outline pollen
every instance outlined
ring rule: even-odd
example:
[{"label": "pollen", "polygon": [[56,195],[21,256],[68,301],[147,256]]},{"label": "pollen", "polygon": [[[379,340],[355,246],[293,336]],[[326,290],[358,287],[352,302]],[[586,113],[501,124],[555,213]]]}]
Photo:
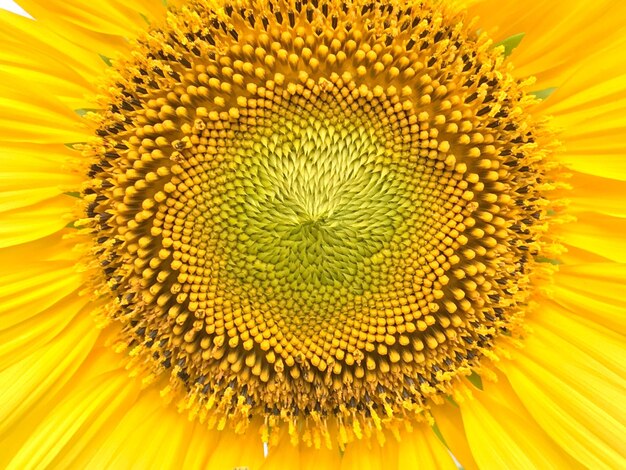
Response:
[{"label": "pollen", "polygon": [[287,428],[293,442],[344,447],[347,442],[428,418],[429,405],[452,393],[462,378],[479,369],[483,358],[496,355],[500,343],[518,334],[543,251],[550,185],[549,134],[527,109],[536,101],[514,77],[503,53],[462,14],[442,2],[308,0],[216,2],[197,0],[169,11],[166,23],[155,26],[134,44],[132,54],[116,59],[103,85],[94,138],[82,151],[92,162],[83,198],[99,273],[109,292],[104,314],[122,328],[118,344],[147,381],[162,381],[164,397],[174,400],[180,411],[213,427],[240,430],[260,421],[266,442]]}]

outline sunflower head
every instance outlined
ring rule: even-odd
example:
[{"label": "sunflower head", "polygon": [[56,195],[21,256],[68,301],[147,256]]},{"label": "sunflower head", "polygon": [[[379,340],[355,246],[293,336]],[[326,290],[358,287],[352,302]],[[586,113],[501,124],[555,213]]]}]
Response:
[{"label": "sunflower head", "polygon": [[263,417],[266,432],[288,425],[291,436],[319,446],[321,441],[345,443],[402,422],[428,419],[429,405],[453,393],[460,378],[480,369],[481,358],[495,356],[502,337],[515,337],[532,288],[531,277],[541,256],[550,189],[549,134],[526,110],[536,101],[511,74],[502,54],[461,15],[439,2],[300,2],[190,3],[169,13],[167,23],[138,39],[129,57],[118,59],[105,83],[95,140],[83,150],[93,160],[84,194],[95,253],[114,299],[106,306],[106,315],[124,326],[120,343],[150,380],[170,378],[164,392],[177,398],[179,408],[213,426],[245,429],[251,416]]},{"label": "sunflower head", "polygon": [[626,211],[623,202],[626,178],[626,62],[624,58],[626,3],[613,0],[467,0],[169,0],[17,0],[33,18],[29,19],[0,10],[0,434],[0,469],[53,468],[325,469],[478,468],[625,468],[625,355]]}]

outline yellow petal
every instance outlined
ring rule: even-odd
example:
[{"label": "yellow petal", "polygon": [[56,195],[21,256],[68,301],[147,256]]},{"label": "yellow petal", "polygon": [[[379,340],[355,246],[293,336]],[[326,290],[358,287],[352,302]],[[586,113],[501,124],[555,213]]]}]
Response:
[{"label": "yellow petal", "polygon": [[626,192],[626,182],[607,178],[590,175],[578,172],[572,172],[572,176],[567,181],[573,188],[573,190],[563,192],[563,197],[567,198],[570,203],[567,210],[571,213],[588,212],[597,212],[608,215],[619,217],[626,217],[626,204],[624,199]]},{"label": "yellow petal", "polygon": [[[93,87],[93,78],[99,76],[107,66],[94,51],[88,52],[70,39],[61,38],[53,29],[46,28],[42,23],[0,9],[0,39],[4,45],[0,54],[1,62],[5,71],[21,65],[23,70],[29,70],[35,73],[41,73],[40,77],[45,79],[47,74],[67,82],[76,80],[75,88],[79,90]],[[28,55],[23,53],[24,49],[29,51]],[[66,82],[63,86],[69,86]]]},{"label": "yellow petal", "polygon": [[[626,468],[625,450],[623,437],[626,433],[626,412],[623,406],[623,396],[626,389],[626,380],[598,360],[569,342],[558,334],[559,325],[553,325],[549,328],[529,320],[533,331],[526,340],[524,349],[514,356],[514,360],[503,362],[500,367],[504,370],[517,394],[537,422],[546,429],[557,443],[587,468]],[[585,335],[585,328],[578,331]],[[624,356],[623,346],[620,358]]]},{"label": "yellow petal", "polygon": [[[108,346],[116,334],[115,329],[99,330],[90,314],[93,307],[80,310],[70,325],[56,338],[49,343],[58,353],[44,345],[49,351],[43,355],[42,367],[50,371],[50,381],[43,394],[34,388],[38,394],[24,411],[22,415],[0,440],[0,445],[6,453],[1,453],[0,464],[4,469],[7,460],[13,459],[13,466],[20,467],[26,461],[37,467],[37,461],[46,463],[55,468],[88,468],[82,463],[86,454],[92,456],[100,442],[119,421],[127,410],[116,405],[116,398],[139,392],[139,384],[128,376],[129,372],[124,369],[124,357],[116,353]],[[55,368],[65,363],[65,355],[71,363],[64,373],[58,375]],[[84,356],[76,357],[58,348],[77,348]],[[37,364],[25,358],[23,368],[37,370]],[[90,341],[89,347],[81,348],[83,338]],[[117,381],[117,386],[113,386],[112,381]],[[45,379],[40,386],[47,384]]]},{"label": "yellow petal", "polygon": [[442,435],[446,444],[452,453],[464,469],[469,470],[474,470],[478,468],[470,449],[466,435],[463,426],[462,416],[459,408],[450,403],[442,405],[433,405],[431,411],[435,419],[436,424]]},{"label": "yellow petal", "polygon": [[382,448],[375,438],[354,441],[348,444],[342,459],[340,469],[345,470],[359,469],[376,470],[383,468],[388,469],[410,469],[417,468],[426,470],[445,469],[455,470],[457,468],[448,450],[430,427],[424,423],[415,423],[412,430],[403,429],[399,431],[399,441],[391,434],[387,435]]},{"label": "yellow petal", "polygon": [[[184,459],[187,446],[181,444],[181,439],[188,439],[194,426],[186,422],[177,422],[164,406],[163,400],[156,394],[152,393],[151,401],[153,406],[147,406],[146,400],[136,401],[118,425],[108,431],[109,435],[105,443],[93,449],[98,453],[96,458],[92,457],[88,466],[103,468],[133,467],[138,468],[173,468]],[[103,459],[99,455],[103,448],[109,451],[110,460]],[[205,444],[209,447],[213,444],[209,441]]]},{"label": "yellow petal", "polygon": [[[0,212],[11,210],[19,207],[32,205],[51,198],[52,197],[59,194],[58,189],[49,187],[47,188],[39,188],[27,190],[5,191],[0,192]],[[1,180],[4,175],[0,175],[0,180]]]},{"label": "yellow petal", "polygon": [[221,470],[231,470],[237,467],[247,467],[251,470],[256,470],[260,468],[264,460],[263,447],[260,435],[255,427],[251,425],[246,434],[242,435],[238,435],[231,431],[214,432],[213,435],[217,434],[221,438],[213,451],[206,468]]},{"label": "yellow petal", "polygon": [[[128,2],[96,0],[89,2],[77,0],[18,0],[17,3],[45,26],[57,32],[62,36],[97,54],[102,54],[108,57],[114,57],[117,53],[128,50],[128,42],[126,38],[133,37],[149,26],[141,14],[155,19],[162,16],[165,10],[158,2],[132,1]],[[151,9],[145,9],[146,5],[152,5]]]},{"label": "yellow petal", "polygon": [[19,142],[53,144],[65,143],[82,142],[90,136],[90,132],[81,118],[68,107],[52,96],[46,95],[33,88],[15,89],[8,88],[3,83],[0,87],[0,142]]},{"label": "yellow petal", "polygon": [[60,232],[51,236],[21,245],[0,250],[0,370],[32,353],[62,330],[79,312],[88,299],[79,297],[76,292],[84,287],[83,277],[76,268],[76,261],[82,254],[73,251],[75,240],[63,239]]},{"label": "yellow petal", "polygon": [[536,76],[538,80],[536,86],[537,90],[555,86],[560,86],[571,72],[578,67],[583,58],[613,43],[616,38],[621,38],[620,30],[626,10],[626,4],[605,0],[590,2],[586,0],[568,0],[556,2],[547,0],[530,0],[521,2],[517,0],[482,0],[476,2],[469,8],[469,12],[480,17],[477,27],[487,31],[497,42],[518,33],[526,33],[523,41],[513,52],[510,59],[516,66],[515,74],[521,77]]},{"label": "yellow petal", "polygon": [[554,277],[553,296],[554,301],[569,310],[570,314],[585,318],[613,331],[626,335],[626,325],[624,321],[626,308],[626,299],[624,295],[624,287],[626,283],[626,265],[614,263],[596,263],[592,264],[570,265],[561,265]]},{"label": "yellow petal", "polygon": [[[14,263],[3,265],[0,271],[0,313],[2,320],[2,327],[6,328],[36,315],[79,288],[82,284],[81,277],[76,271],[71,253],[64,253],[66,259],[56,260],[46,260],[45,256],[49,253],[37,253],[34,257],[20,259],[12,256],[10,250],[0,250],[0,260],[7,261],[14,261]],[[70,249],[72,245],[61,240],[48,239],[42,242],[55,243],[57,249]],[[25,248],[30,249],[36,248],[38,244],[33,244]]]},{"label": "yellow petal", "polygon": [[75,198],[63,194],[54,198],[46,200],[25,208],[20,208],[1,213],[3,223],[0,227],[0,248],[26,243],[47,236],[64,229],[67,224],[72,220],[72,211],[76,202]]},{"label": "yellow petal", "polygon": [[533,315],[530,321],[531,327],[539,325],[543,329],[553,332],[561,339],[585,353],[611,371],[618,377],[626,378],[626,364],[623,359],[626,354],[625,337],[618,332],[605,327],[586,317],[586,310],[582,304],[577,308],[578,312],[573,312],[553,301],[546,299],[541,300],[541,312]]},{"label": "yellow petal", "polygon": [[[401,440],[398,444],[398,469],[418,468],[423,469],[449,469],[451,470],[458,469],[449,452],[430,427],[423,424],[420,425],[416,424],[412,432],[402,430],[400,434]],[[385,465],[389,458],[383,454],[383,464],[381,468],[390,468]]]},{"label": "yellow petal", "polygon": [[26,269],[30,268],[32,264],[38,264],[46,260],[52,261],[57,260],[71,261],[74,265],[78,259],[85,256],[84,247],[76,245],[85,240],[81,237],[75,236],[67,236],[67,231],[60,231],[46,237],[37,239],[33,241],[23,244],[0,249],[0,267],[5,268],[0,270],[1,273],[16,273],[18,270],[14,268]]},{"label": "yellow petal", "polygon": [[551,438],[550,429],[544,430],[534,420],[520,401],[505,378],[501,377],[497,383],[483,382],[484,391],[473,390],[474,398],[459,403],[463,419],[464,427],[471,450],[479,468],[508,468],[512,465],[519,469],[553,468],[575,468],[572,461]]},{"label": "yellow petal", "polygon": [[188,442],[189,446],[184,458],[184,462],[181,468],[198,469],[205,469],[212,453],[219,439],[214,433],[209,434],[205,428],[206,425],[198,422],[188,434]]},{"label": "yellow petal", "polygon": [[302,465],[303,460],[301,452],[307,446],[303,445],[292,445],[289,436],[287,432],[283,432],[277,445],[269,449],[268,455],[259,470],[280,470],[284,467],[286,462],[289,462],[289,466],[294,469],[300,469]]},{"label": "yellow petal", "polygon": [[608,216],[604,214],[589,212],[576,213],[576,221],[562,225],[554,230],[564,244],[585,250],[611,260],[619,262],[626,262],[626,248],[623,235],[626,231],[626,218]]},{"label": "yellow petal", "polygon": [[[0,213],[21,208],[27,211],[29,206],[33,206],[70,191],[79,191],[85,177],[77,173],[72,167],[77,165],[72,162],[72,157],[78,156],[78,153],[70,150],[64,146],[34,146],[30,149],[16,148],[9,149],[0,147]],[[67,208],[71,210],[77,201],[75,198],[66,197]],[[72,151],[73,155],[67,153]]]},{"label": "yellow petal", "polygon": [[[129,467],[140,462],[142,458],[145,458],[145,454],[142,450],[143,445],[142,440],[146,439],[145,429],[149,427],[158,427],[158,420],[161,416],[159,413],[165,405],[156,390],[145,390],[124,414],[119,417],[119,421],[111,428],[107,430],[97,448],[93,449],[92,455],[86,458],[87,462],[85,468],[115,468],[114,465],[124,465]],[[151,438],[146,443],[155,442]],[[210,447],[211,442],[205,444]]]},{"label": "yellow petal", "polygon": [[[35,310],[16,321],[16,315],[13,311],[11,317],[6,318],[7,315],[2,315],[2,320],[7,322],[0,330],[0,370],[35,352],[43,345],[50,341],[64,330],[71,321],[81,311],[87,300],[79,297],[74,291],[61,297],[50,306],[40,310]],[[75,282],[71,276],[69,282],[57,282],[52,286],[66,290],[75,287]],[[50,297],[55,299],[60,295],[55,292]]]},{"label": "yellow petal", "polygon": [[[165,2],[162,0],[132,0],[128,1],[120,0],[114,0],[112,1],[107,1],[106,3],[117,10],[128,18],[134,19],[137,14],[145,16],[150,23],[157,22],[163,19],[166,13],[166,7],[178,6],[185,2],[169,0]],[[140,24],[143,29],[146,26],[145,19],[141,18],[145,21]]]},{"label": "yellow petal", "polygon": [[341,460],[341,452],[336,448],[332,449],[328,449],[324,444],[318,449],[312,446],[311,447],[301,442],[296,445],[292,445],[290,436],[285,428],[279,439],[277,444],[269,449],[268,454],[261,467],[260,470],[281,470],[285,468],[286,462],[289,462],[289,467],[294,469],[305,470],[310,470],[339,468]]},{"label": "yellow petal", "polygon": [[[48,2],[37,0],[18,0],[17,3],[34,18],[45,26],[56,31],[61,35],[69,39],[74,38],[76,42],[92,49],[94,53],[110,54],[128,47],[124,38],[128,31],[124,30],[124,17],[104,2],[95,1],[86,3],[71,0],[66,2],[52,0]],[[135,27],[134,22],[129,22],[129,28]],[[98,15],[101,8],[102,17]],[[136,19],[141,19],[138,14]]]},{"label": "yellow petal", "polygon": [[565,264],[569,265],[573,265],[589,263],[602,263],[613,262],[607,258],[570,245],[565,247],[565,252],[559,255],[559,259]]},{"label": "yellow petal", "polygon": [[558,138],[564,142],[565,150],[557,157],[576,171],[611,179],[626,180],[626,116],[623,111],[626,106],[626,63],[623,59],[623,51],[626,46],[626,38],[622,37],[611,47],[585,57],[581,64],[550,98],[540,105],[536,111],[554,116],[553,125],[562,130]]},{"label": "yellow petal", "polygon": [[[379,444],[373,439],[357,440],[346,445],[346,449],[341,461],[340,470],[352,470],[356,469],[365,470],[373,470],[385,467],[387,468],[394,469],[398,467],[397,443],[392,441],[385,443],[386,448],[381,448]],[[388,450],[392,447],[392,451]]]},{"label": "yellow petal", "polygon": [[[0,399],[3,405],[0,409],[0,441],[13,432],[13,426],[41,400],[45,401],[71,379],[76,371],[92,349],[98,336],[98,332],[94,327],[93,322],[88,316],[71,322],[54,338],[34,342],[34,352],[0,371]],[[66,314],[71,319],[78,312],[66,311],[59,311]]]},{"label": "yellow petal", "polygon": [[328,449],[324,447],[319,449],[303,446],[301,444],[300,451],[300,466],[301,470],[317,470],[322,468],[327,469],[339,468],[341,459],[341,455],[338,449]]},{"label": "yellow petal", "polygon": [[[65,184],[69,180],[73,184],[84,181],[84,175],[77,170],[84,159],[79,152],[70,148],[62,143],[45,144],[41,145],[30,142],[24,144],[3,142],[0,145],[0,157],[2,164],[2,173],[27,173],[32,174],[37,186],[45,186],[45,174],[49,175],[50,185],[59,184]],[[8,189],[26,189],[32,184],[27,181],[19,180],[17,177],[2,183]]]},{"label": "yellow petal", "polygon": [[54,466],[60,468],[73,468],[74,461],[93,438],[97,438],[105,424],[113,425],[121,412],[132,405],[137,389],[128,386],[129,379],[120,371],[114,371],[81,385],[73,390],[33,431],[29,438],[9,464],[8,469],[18,469]]},{"label": "yellow petal", "polygon": [[[59,40],[56,48],[49,44],[56,35],[40,26],[35,32],[33,21],[4,11],[0,9],[0,36],[3,46],[0,50],[0,63],[3,83],[16,89],[23,88],[25,81],[40,89],[45,89],[47,93],[71,105],[74,109],[95,107],[83,97],[88,94],[95,95],[95,90],[93,77],[105,67],[104,63],[90,73],[85,64],[78,62],[67,54],[77,48]],[[24,54],[24,50],[29,50],[28,54]]]},{"label": "yellow petal", "polygon": [[257,470],[263,458],[260,437],[252,432],[246,436],[238,436],[229,431],[222,432],[208,429],[206,424],[198,422],[190,422],[185,415],[177,412],[175,406],[166,404],[158,392],[159,384],[140,393],[138,398],[114,426],[103,431],[104,438],[91,448],[91,455],[81,460],[82,468],[152,468],[219,469],[224,468],[230,470],[238,466],[247,466],[252,470]]},{"label": "yellow petal", "polygon": [[130,9],[124,8],[118,3],[114,1],[107,1],[93,0],[89,2],[85,2],[74,0],[51,0],[47,1],[37,0],[18,0],[18,4],[26,11],[37,20],[49,21],[49,17],[53,15],[57,17],[56,21],[61,21],[100,33],[116,35],[123,37],[129,33],[125,26],[131,29],[137,25],[141,25],[141,19],[137,11],[135,15],[128,15]]}]

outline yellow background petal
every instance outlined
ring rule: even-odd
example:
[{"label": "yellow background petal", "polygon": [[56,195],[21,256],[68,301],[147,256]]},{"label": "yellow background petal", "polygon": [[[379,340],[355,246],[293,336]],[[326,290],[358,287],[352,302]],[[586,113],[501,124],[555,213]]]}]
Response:
[{"label": "yellow background petal", "polygon": [[483,382],[484,391],[473,390],[474,398],[459,403],[463,419],[464,426],[472,453],[479,467],[485,469],[514,467],[520,469],[549,469],[576,468],[572,461],[552,439],[549,429],[543,430],[528,413],[505,378],[501,377],[497,383]]},{"label": "yellow background petal", "polygon": [[595,176],[573,171],[571,177],[567,179],[567,183],[572,185],[573,190],[563,192],[563,197],[568,199],[570,203],[567,210],[571,213],[590,212],[597,212],[608,215],[619,217],[626,217],[626,182],[619,180]]},{"label": "yellow background petal", "polygon": [[626,468],[626,462],[623,436],[626,435],[626,414],[623,404],[623,395],[626,388],[626,381],[603,364],[559,335],[561,325],[553,324],[548,327],[532,321],[533,330],[526,340],[523,350],[510,361],[503,362],[500,367],[504,370],[518,396],[533,416],[558,444],[587,468]]},{"label": "yellow background petal", "polygon": [[575,214],[577,221],[553,228],[553,233],[559,236],[560,240],[566,245],[570,245],[618,262],[626,262],[626,245],[623,240],[626,232],[626,218],[609,216],[604,214],[591,212],[580,212]]},{"label": "yellow background petal", "polygon": [[463,425],[461,413],[459,408],[451,403],[446,403],[442,405],[433,405],[431,411],[435,419],[436,424],[440,431],[449,449],[465,470],[474,470],[478,468],[470,449]]},{"label": "yellow background petal", "polygon": [[591,2],[587,0],[561,0],[557,2],[549,0],[481,0],[474,3],[469,9],[470,14],[480,16],[478,27],[488,32],[496,42],[518,33],[526,33],[523,41],[511,56],[511,61],[515,64],[517,77],[536,76],[538,80],[536,90],[561,85],[570,72],[579,65],[581,59],[613,43],[615,39],[622,37],[623,19],[626,14],[626,3],[609,0],[602,0]]},{"label": "yellow background petal", "polygon": [[569,265],[561,265],[554,277],[553,296],[554,301],[568,310],[573,315],[584,318],[608,329],[626,336],[626,298],[624,294],[624,287],[626,283],[626,265],[614,263],[595,263],[593,264]]},{"label": "yellow background petal", "polygon": [[[600,50],[590,55],[583,55],[579,65],[567,78],[553,95],[538,107],[537,111],[554,117],[553,125],[560,130],[559,139],[563,141],[565,148],[557,158],[576,171],[611,179],[626,181],[626,115],[624,111],[626,104],[626,60],[623,53],[626,43],[626,36],[622,35],[611,47]],[[602,180],[598,180],[597,185],[601,184]]]},{"label": "yellow background petal", "polygon": [[[0,55],[3,64],[2,70],[6,71],[21,64],[26,70],[39,71],[43,74],[51,75],[50,79],[74,80],[77,73],[83,79],[74,84],[77,90],[90,87],[107,66],[95,51],[88,51],[74,42],[75,38],[64,39],[53,29],[46,28],[41,22],[32,20],[0,9],[0,39],[4,45]],[[28,50],[29,54],[24,54],[24,50]]]}]

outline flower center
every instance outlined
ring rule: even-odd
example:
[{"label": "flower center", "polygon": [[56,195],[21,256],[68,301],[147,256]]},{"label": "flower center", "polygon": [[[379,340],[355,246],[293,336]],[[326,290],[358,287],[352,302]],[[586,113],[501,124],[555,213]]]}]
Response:
[{"label": "flower center", "polygon": [[545,153],[538,144],[544,132],[526,112],[533,99],[525,94],[487,38],[471,32],[464,17],[436,2],[310,0],[224,3],[197,0],[169,13],[167,24],[146,34],[137,42],[130,58],[118,60],[105,87],[98,136],[85,152],[94,159],[85,196],[95,236],[94,248],[113,296],[105,314],[124,326],[120,342],[149,381],[163,376],[168,383],[164,393],[178,398],[179,408],[220,428],[230,422],[239,431],[254,417],[263,418],[266,433],[287,425],[292,436],[316,445],[323,439],[341,443],[411,420],[427,419],[429,404],[452,392],[455,383],[478,366],[503,336],[514,335],[527,301],[545,213]]},{"label": "flower center", "polygon": [[334,304],[347,300],[346,296],[363,294],[371,283],[358,274],[372,275],[372,259],[397,239],[396,233],[410,204],[407,182],[392,176],[394,170],[400,171],[402,156],[387,168],[381,166],[385,141],[394,136],[371,124],[373,116],[341,111],[341,97],[336,86],[322,92],[317,86],[307,100],[319,108],[307,116],[298,116],[297,108],[298,95],[272,107],[266,114],[267,124],[256,124],[254,133],[236,134],[231,144],[240,157],[241,165],[236,164],[231,179],[240,183],[231,198],[225,198],[220,210],[232,214],[223,229],[228,240],[223,253],[235,283],[265,290],[263,296],[297,303],[287,320],[302,311],[317,317],[333,316]]}]

